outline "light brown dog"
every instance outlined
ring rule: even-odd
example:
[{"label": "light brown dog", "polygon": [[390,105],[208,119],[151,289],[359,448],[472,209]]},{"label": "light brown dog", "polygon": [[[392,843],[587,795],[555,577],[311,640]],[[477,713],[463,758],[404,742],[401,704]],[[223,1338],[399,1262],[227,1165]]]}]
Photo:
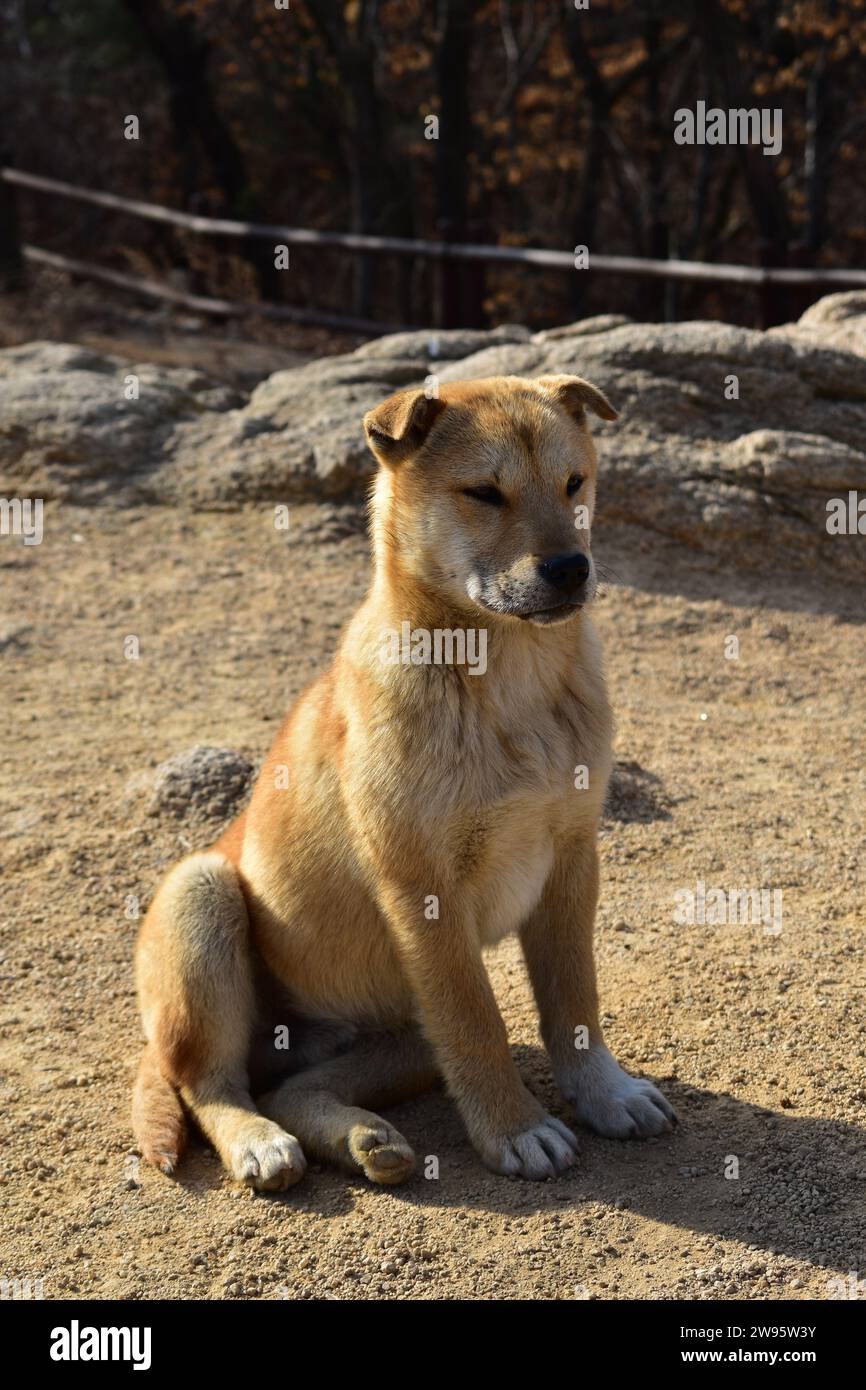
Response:
[{"label": "light brown dog", "polygon": [[481,953],[506,932],[519,931],[555,1079],[578,1119],[603,1134],[625,1138],[658,1134],[675,1119],[667,1100],[649,1083],[626,1075],[604,1045],[599,1024],[592,941],[598,882],[596,832],[611,763],[611,722],[597,637],[585,610],[596,588],[589,538],[598,467],[584,412],[617,418],[603,393],[577,377],[502,378],[447,384],[436,399],[417,389],[400,392],[365,417],[366,436],[380,464],[371,504],[375,568],[369,595],[348,625],[332,665],[297,701],[263,767],[248,808],[209,852],[191,854],[170,871],[147,914],[137,949],[137,978],[147,1043],[134,1093],[134,1129],[145,1158],[171,1173],[182,1150],[185,1128],[181,1097],[234,1178],[264,1189],[284,1188],[302,1177],[306,1154],[363,1170],[374,1183],[402,1182],[413,1169],[413,1152],[399,1132],[370,1110],[416,1093],[443,1076],[480,1158],[497,1172],[541,1180],[574,1163],[576,1139],[526,1088],[517,1072]]}]

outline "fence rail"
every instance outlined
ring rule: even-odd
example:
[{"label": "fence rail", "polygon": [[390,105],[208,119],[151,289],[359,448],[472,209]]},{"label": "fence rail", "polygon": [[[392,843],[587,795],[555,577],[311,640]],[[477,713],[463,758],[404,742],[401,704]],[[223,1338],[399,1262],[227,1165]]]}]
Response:
[{"label": "fence rail", "polygon": [[25,260],[157,299],[163,300],[194,311],[228,317],[262,316],[271,319],[296,322],[366,334],[379,334],[406,330],[407,325],[389,323],[257,301],[244,302],[191,294],[149,279],[129,275],[25,244],[20,249]]},{"label": "fence rail", "polygon": [[[344,249],[356,254],[422,257],[438,261],[457,260],[499,264],[517,264],[540,269],[576,273],[574,252],[549,249],[411,239],[316,230],[197,215],[76,185],[5,166],[0,168],[0,192],[3,184],[58,196],[209,236],[266,240],[285,245]],[[769,286],[843,288],[866,287],[866,270],[764,267],[588,253],[588,271],[597,273],[765,288]],[[253,314],[363,332],[391,331],[397,326],[313,310],[258,302],[248,304],[190,295],[152,281],[140,279],[26,245],[19,250],[27,260],[55,266],[75,274],[210,313],[225,315]]]}]

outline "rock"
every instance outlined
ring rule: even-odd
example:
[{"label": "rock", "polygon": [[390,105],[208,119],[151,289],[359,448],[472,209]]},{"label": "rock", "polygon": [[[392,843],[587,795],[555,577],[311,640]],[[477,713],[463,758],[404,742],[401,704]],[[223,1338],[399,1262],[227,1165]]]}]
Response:
[{"label": "rock", "polygon": [[[375,468],[360,427],[363,414],[390,393],[436,375],[443,386],[458,378],[572,372],[589,377],[605,390],[621,413],[614,425],[592,421],[600,451],[599,522],[625,522],[713,555],[716,565],[758,566],[823,561],[825,573],[864,574],[866,550],[861,537],[827,535],[827,503],[866,488],[866,291],[830,296],[809,308],[798,323],[764,332],[713,322],[642,324],[609,314],[533,334],[518,325],[490,330],[421,331],[388,335],[354,351],[274,373],[255,388],[246,403],[191,370],[150,366],[135,369],[82,348],[39,342],[0,353],[0,494],[59,496],[79,502],[142,502],[227,508],[245,502],[312,500],[354,507]],[[123,380],[133,370],[141,377],[138,401],[124,399]],[[330,530],[354,529],[341,519]]]},{"label": "rock", "polygon": [[193,815],[224,818],[230,813],[247,790],[253,771],[252,763],[233,750],[198,745],[172,756],[157,767],[152,777],[149,809],[152,814],[165,813],[178,818]]},{"label": "rock", "polygon": [[163,470],[158,480],[159,494],[151,500],[190,501],[204,506],[235,503],[239,500],[290,501],[342,497],[359,492],[372,472],[373,462],[360,427],[363,414],[392,392],[419,380],[418,360],[365,358],[349,355],[324,359],[273,375],[257,386],[245,408],[179,425],[173,436],[171,472]]},{"label": "rock", "polygon": [[[46,342],[35,342],[0,352],[0,488],[1,494],[66,499],[79,504],[111,500],[126,504],[149,496],[145,480],[153,470],[166,465],[165,444],[179,420],[221,410],[241,399],[191,369],[158,367],[152,364],[134,365],[75,346]],[[138,378],[138,399],[127,399],[131,376]]]},{"label": "rock", "polygon": [[771,335],[784,337],[810,345],[820,344],[866,356],[866,290],[857,290],[828,295],[811,305],[803,314],[797,323],[770,330]]},{"label": "rock", "polygon": [[[617,424],[595,428],[600,450],[599,519],[624,521],[714,553],[721,563],[736,556],[736,564],[780,563],[792,550],[815,557],[822,551],[837,569],[863,573],[866,549],[856,538],[826,535],[827,500],[864,486],[866,456],[860,451],[866,425],[866,362],[860,356],[723,324],[695,322],[669,325],[626,324],[589,334],[537,335],[526,344],[492,346],[439,372],[442,380],[507,372],[528,375],[570,371],[590,378],[605,390],[622,414]],[[726,399],[725,386],[735,376],[739,398]]]},{"label": "rock", "polygon": [[533,341],[545,343],[558,340],[564,337],[586,336],[590,334],[607,331],[612,328],[622,326],[632,322],[628,316],[620,314],[607,314],[594,316],[569,324],[542,331],[533,336]]},{"label": "rock", "polygon": [[384,336],[365,344],[353,354],[354,358],[387,358],[420,363],[430,363],[460,360],[494,342],[504,344],[524,342],[530,339],[530,331],[522,326],[502,325],[490,331],[466,329],[409,331]]},{"label": "rock", "polygon": [[286,538],[289,545],[300,543],[332,544],[353,535],[360,535],[366,532],[367,518],[365,508],[359,504],[342,504],[324,503],[298,523],[290,523]]}]

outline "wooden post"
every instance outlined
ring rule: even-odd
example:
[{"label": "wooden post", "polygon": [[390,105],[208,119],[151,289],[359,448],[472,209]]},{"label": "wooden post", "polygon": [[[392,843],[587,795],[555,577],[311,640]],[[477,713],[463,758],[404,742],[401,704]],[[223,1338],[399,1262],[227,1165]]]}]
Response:
[{"label": "wooden post", "polygon": [[[16,193],[15,187],[0,177],[0,291],[13,292],[24,289],[26,281],[17,214]],[[0,165],[10,165],[11,161],[7,152],[3,150],[0,154]]]},{"label": "wooden post", "polygon": [[[805,311],[823,293],[817,285],[807,286],[791,286],[789,291],[786,321],[796,321]],[[789,254],[789,263],[792,267],[800,269],[814,269],[816,260],[816,253],[813,247],[804,241],[799,241],[791,246]]]},{"label": "wooden post", "polygon": [[[759,327],[764,330],[788,321],[789,316],[787,307],[790,290],[788,286],[771,281],[766,281],[760,286],[759,297]],[[788,245],[766,238],[760,238],[758,245],[758,263],[763,268],[787,269],[789,264]]]},{"label": "wooden post", "polygon": [[[484,328],[487,322],[484,306],[486,290],[486,278],[485,263],[479,259],[465,263],[465,274],[463,284],[463,326],[470,328]],[[468,234],[470,242],[483,243],[486,239],[487,229],[480,219],[469,219]]]},{"label": "wooden post", "polygon": [[[444,257],[436,263],[433,280],[435,285],[433,320],[435,327],[447,329],[459,326],[459,304],[460,300],[459,279],[460,266],[454,258]],[[437,230],[441,241],[456,240],[453,225],[450,220],[442,218],[437,222]]]},{"label": "wooden post", "polygon": [[[481,328],[484,324],[485,269],[481,259],[467,260],[444,256],[437,267],[438,292],[436,296],[435,325],[441,328]],[[440,220],[437,227],[443,241],[462,242],[467,236],[470,241],[478,240],[480,224],[472,221],[461,231],[448,221]]]}]

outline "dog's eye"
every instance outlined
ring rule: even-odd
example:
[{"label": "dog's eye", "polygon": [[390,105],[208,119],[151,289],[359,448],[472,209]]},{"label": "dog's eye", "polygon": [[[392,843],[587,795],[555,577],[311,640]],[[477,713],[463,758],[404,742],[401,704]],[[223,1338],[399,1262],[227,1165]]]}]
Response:
[{"label": "dog's eye", "polygon": [[570,497],[574,495],[580,488],[585,480],[582,476],[574,474],[570,477],[567,484],[567,495]]},{"label": "dog's eye", "polygon": [[496,486],[486,484],[480,485],[463,489],[464,495],[497,507],[504,504],[505,498]]}]

